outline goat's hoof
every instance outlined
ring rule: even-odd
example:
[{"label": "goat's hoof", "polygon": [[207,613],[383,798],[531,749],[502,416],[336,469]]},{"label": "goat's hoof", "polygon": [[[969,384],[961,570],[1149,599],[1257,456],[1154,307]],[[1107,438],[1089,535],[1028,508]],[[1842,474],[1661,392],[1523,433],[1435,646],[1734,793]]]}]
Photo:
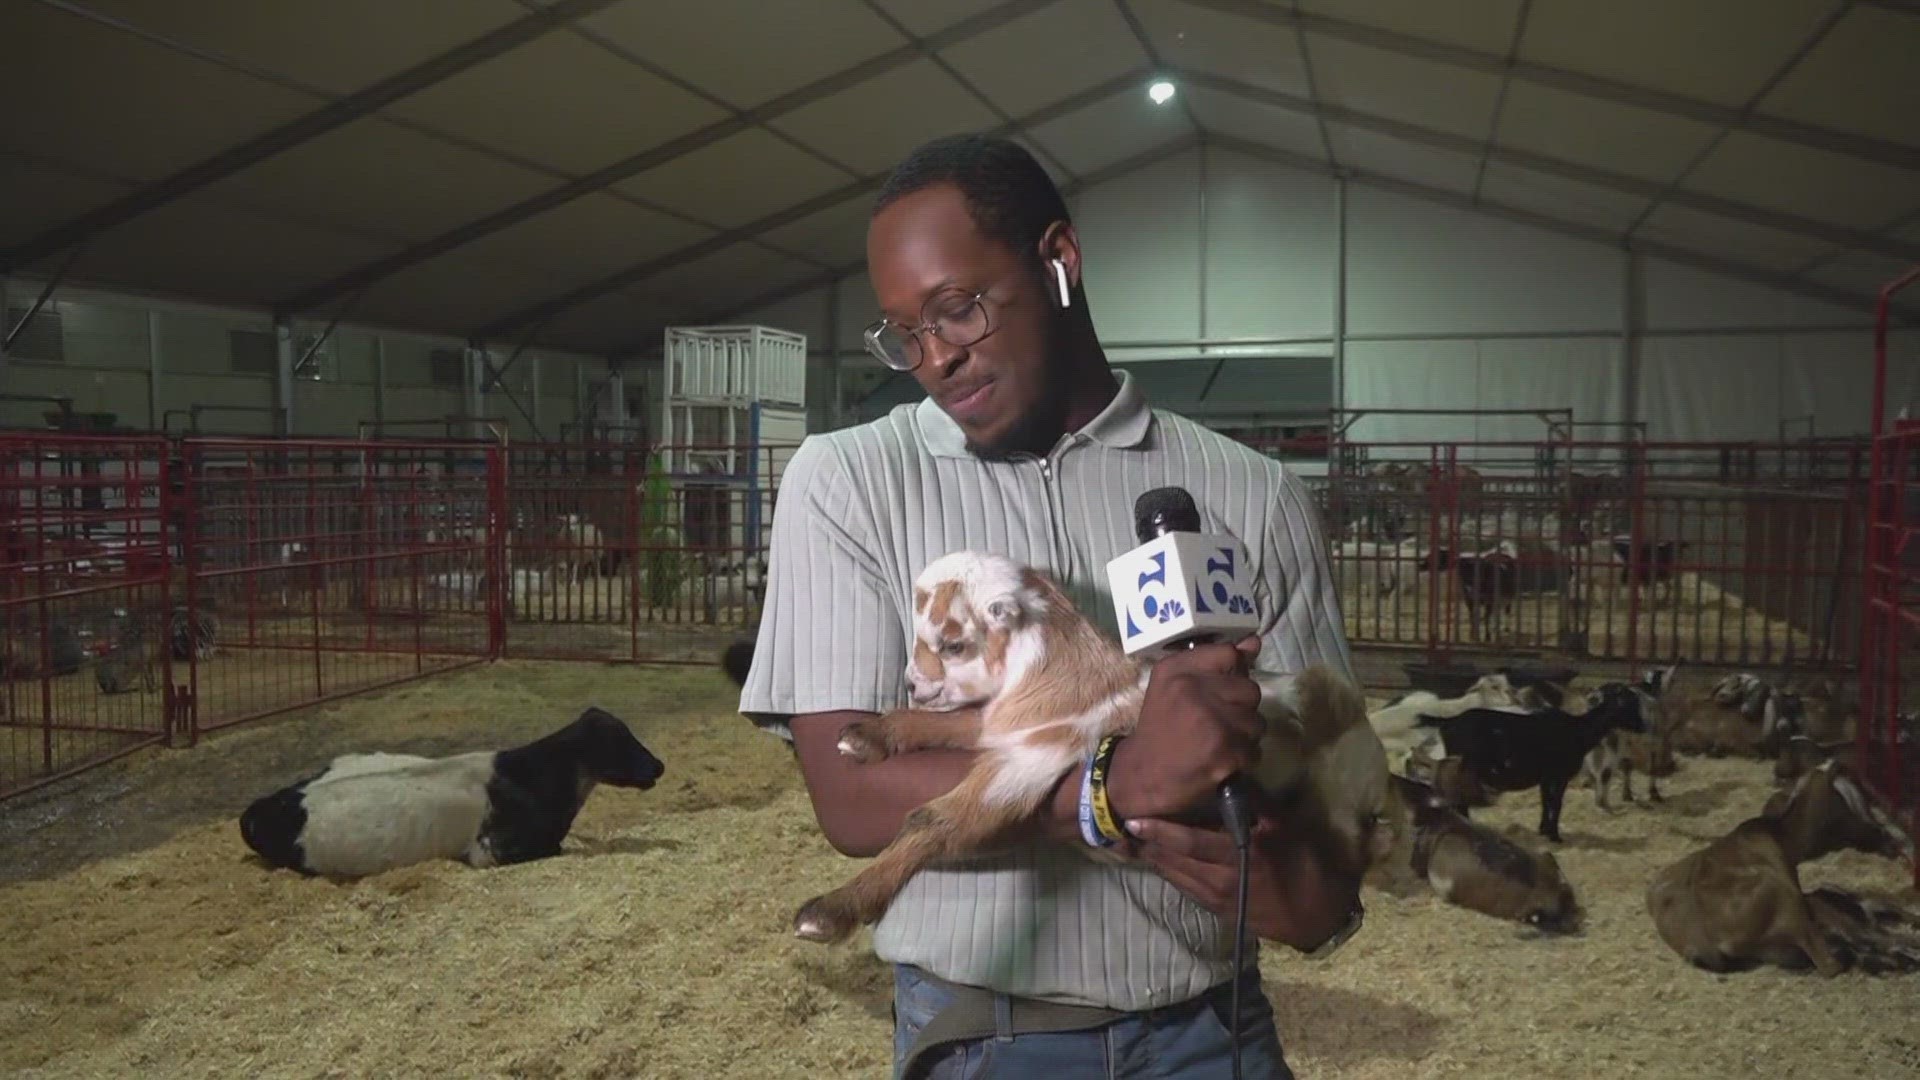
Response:
[{"label": "goat's hoof", "polygon": [[826,895],[810,900],[799,909],[793,920],[794,935],[800,939],[822,943],[833,943],[845,940],[853,931],[857,922],[850,914],[839,910]]},{"label": "goat's hoof", "polygon": [[840,753],[862,763],[885,759],[888,755],[885,741],[869,721],[854,721],[843,728],[836,746]]}]

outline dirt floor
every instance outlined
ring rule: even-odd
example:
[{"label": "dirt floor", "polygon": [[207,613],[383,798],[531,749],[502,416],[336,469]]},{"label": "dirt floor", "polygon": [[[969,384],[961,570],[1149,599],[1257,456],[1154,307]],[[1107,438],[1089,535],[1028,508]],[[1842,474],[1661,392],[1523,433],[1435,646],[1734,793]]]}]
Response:
[{"label": "dirt floor", "polygon": [[[888,975],[859,941],[840,949],[800,943],[786,933],[792,907],[850,871],[819,835],[788,751],[732,713],[736,694],[717,671],[507,661],[224,732],[189,751],[149,751],[0,809],[0,1073],[31,1077],[878,1077],[888,1062]],[[1371,897],[1367,929],[1324,964],[1268,948],[1262,965],[1291,1061],[1302,1078],[1485,1076],[1920,1076],[1919,980],[1761,972],[1721,977],[1688,969],[1655,939],[1640,894],[1652,871],[1757,811],[1768,791],[1764,764],[1687,758],[1666,784],[1667,803],[1603,814],[1585,789],[1569,794],[1560,862],[1588,911],[1582,936],[1552,939],[1432,900]],[[343,885],[262,870],[240,843],[234,818],[247,801],[342,751],[382,748],[435,754],[520,741],[563,724],[592,702],[628,719],[668,768],[653,792],[602,790],[592,797],[560,859],[480,872],[441,862]],[[1805,868],[1806,884],[1837,882],[1918,904],[1901,868],[1849,852]],[[1537,819],[1537,796],[1524,792],[1481,815],[1526,833]]]}]

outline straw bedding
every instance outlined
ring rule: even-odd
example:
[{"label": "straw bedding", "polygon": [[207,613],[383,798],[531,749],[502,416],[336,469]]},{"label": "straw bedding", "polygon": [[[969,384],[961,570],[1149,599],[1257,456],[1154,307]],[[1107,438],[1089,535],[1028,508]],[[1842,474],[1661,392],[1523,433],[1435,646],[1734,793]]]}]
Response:
[{"label": "straw bedding", "polygon": [[[732,714],[733,694],[718,674],[507,662],[229,733],[186,753],[146,755],[0,812],[0,909],[0,1071],[28,1076],[872,1077],[886,1075],[889,975],[858,945],[831,949],[795,941],[785,931],[793,905],[850,872],[819,836],[788,752]],[[1686,759],[1662,806],[1603,815],[1587,790],[1569,794],[1560,862],[1589,910],[1584,936],[1556,941],[1425,898],[1371,897],[1369,926],[1331,961],[1317,965],[1270,947],[1263,965],[1292,1062],[1302,1077],[1920,1075],[1919,982],[1846,975],[1834,980],[1770,971],[1721,978],[1686,968],[1655,939],[1640,896],[1650,872],[1756,811],[1768,791],[1762,763]],[[598,791],[560,859],[486,872],[434,863],[346,885],[263,871],[242,848],[232,819],[246,799],[350,747],[440,752],[513,741],[559,726],[590,700],[628,718],[669,769],[654,792]],[[1806,883],[1838,882],[1918,903],[1893,865],[1849,852],[1806,868]],[[1524,792],[1483,813],[1490,822],[1531,829],[1538,797]]]}]

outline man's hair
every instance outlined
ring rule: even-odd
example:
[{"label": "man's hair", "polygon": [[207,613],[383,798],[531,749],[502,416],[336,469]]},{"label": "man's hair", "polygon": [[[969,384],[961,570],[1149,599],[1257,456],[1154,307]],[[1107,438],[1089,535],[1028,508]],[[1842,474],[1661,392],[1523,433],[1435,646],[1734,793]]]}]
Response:
[{"label": "man's hair", "polygon": [[1037,160],[1020,144],[1008,139],[976,134],[943,136],[920,145],[896,166],[883,185],[871,212],[875,215],[900,198],[936,184],[952,183],[960,190],[977,229],[983,236],[1010,244],[1024,255],[1030,255],[1052,222],[1070,220],[1066,204],[1054,182]]}]

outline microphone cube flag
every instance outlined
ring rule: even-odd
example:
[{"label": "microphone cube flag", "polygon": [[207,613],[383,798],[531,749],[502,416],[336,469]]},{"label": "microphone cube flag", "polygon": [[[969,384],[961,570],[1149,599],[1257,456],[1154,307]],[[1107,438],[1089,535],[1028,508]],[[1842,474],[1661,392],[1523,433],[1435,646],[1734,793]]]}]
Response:
[{"label": "microphone cube flag", "polygon": [[1108,562],[1107,571],[1123,648],[1130,655],[1153,649],[1163,650],[1191,638],[1210,635],[1235,638],[1259,629],[1260,619],[1254,603],[1250,560],[1242,545],[1230,536],[1168,531]]}]

